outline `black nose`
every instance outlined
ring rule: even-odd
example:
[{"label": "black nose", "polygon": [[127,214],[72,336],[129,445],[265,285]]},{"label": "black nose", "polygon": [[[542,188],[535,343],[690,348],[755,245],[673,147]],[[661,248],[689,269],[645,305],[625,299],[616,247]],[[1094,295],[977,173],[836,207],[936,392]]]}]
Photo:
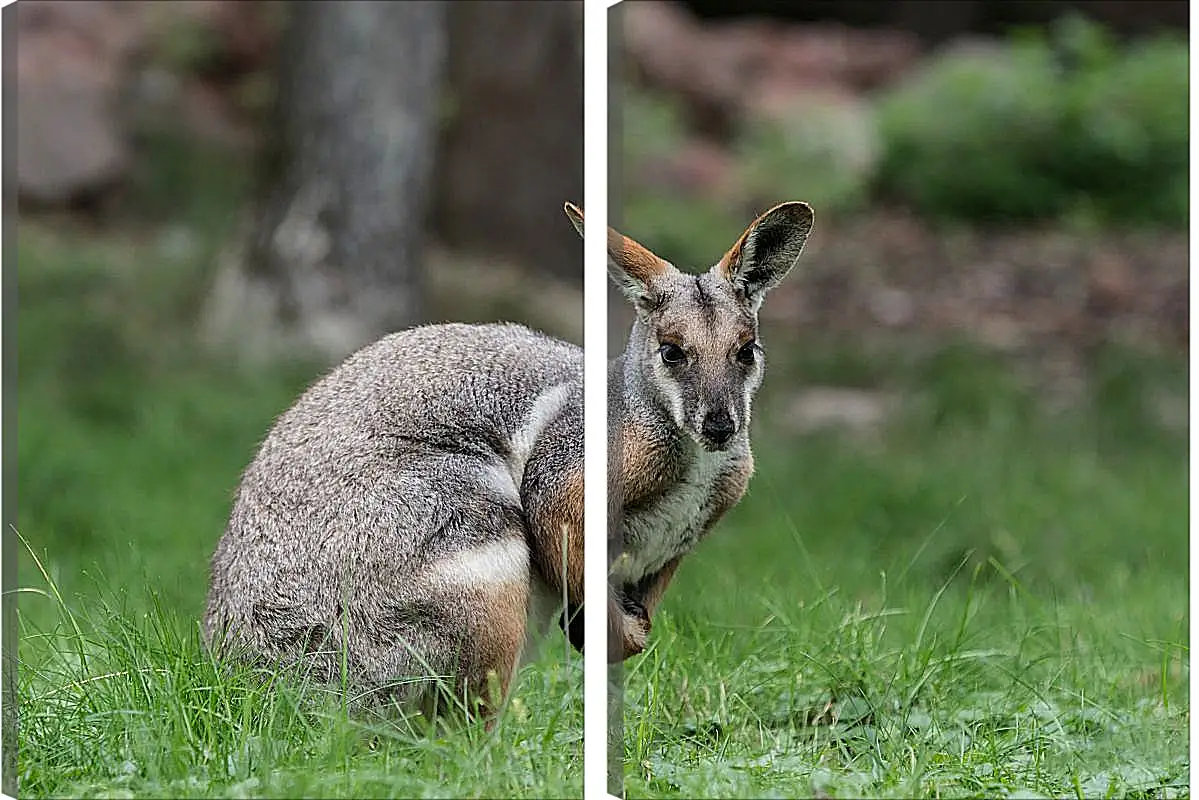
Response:
[{"label": "black nose", "polygon": [[726,442],[733,435],[735,428],[734,421],[728,413],[723,411],[716,411],[706,415],[702,424],[702,432],[704,436],[719,444]]}]

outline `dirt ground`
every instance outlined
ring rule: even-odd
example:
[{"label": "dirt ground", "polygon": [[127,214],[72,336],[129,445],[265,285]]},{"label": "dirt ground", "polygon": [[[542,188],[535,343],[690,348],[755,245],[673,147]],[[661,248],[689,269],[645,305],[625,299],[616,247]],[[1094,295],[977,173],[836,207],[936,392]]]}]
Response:
[{"label": "dirt ground", "polygon": [[904,214],[873,212],[815,232],[804,255],[805,270],[781,286],[763,310],[763,316],[777,323],[834,333],[877,330],[890,337],[903,333],[942,335],[952,332],[1013,353],[1051,349],[1083,349],[1106,342],[1186,354],[1189,335],[1189,236],[1180,232],[1104,232],[1075,234],[1056,228],[983,231],[976,229],[941,229]]}]

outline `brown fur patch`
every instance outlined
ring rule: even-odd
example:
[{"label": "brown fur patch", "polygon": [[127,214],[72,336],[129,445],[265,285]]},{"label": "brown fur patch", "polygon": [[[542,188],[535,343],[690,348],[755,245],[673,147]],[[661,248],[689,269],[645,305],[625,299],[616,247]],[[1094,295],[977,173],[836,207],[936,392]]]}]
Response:
[{"label": "brown fur patch", "polygon": [[[645,284],[649,283],[652,279],[669,271],[671,266],[639,243],[621,234],[609,226],[607,233],[607,250],[610,258],[633,278]],[[585,216],[583,210],[568,201],[563,208],[578,232],[582,235]]]},{"label": "brown fur patch", "polygon": [[622,509],[637,508],[647,504],[663,494],[678,481],[686,468],[678,456],[656,436],[652,430],[636,424],[627,424],[621,429],[620,440],[621,446],[620,465]]},{"label": "brown fur patch", "polygon": [[669,264],[635,241],[610,228],[607,237],[608,254],[628,275],[646,285],[650,284],[654,279],[667,273],[670,269]]},{"label": "brown fur patch", "polygon": [[466,659],[469,664],[468,673],[462,677],[469,694],[482,700],[485,713],[490,715],[498,711],[508,694],[525,640],[529,593],[528,583],[509,583],[487,587],[475,593],[473,599],[477,606],[473,635],[475,650],[472,658]]},{"label": "brown fur patch", "polygon": [[563,481],[554,487],[553,497],[541,499],[536,513],[530,515],[529,522],[533,542],[543,565],[543,577],[556,592],[562,589],[563,547],[565,543],[565,579],[567,595],[571,603],[581,604],[583,600],[584,550],[583,526],[584,518],[584,492],[583,469],[580,465],[564,477]]}]

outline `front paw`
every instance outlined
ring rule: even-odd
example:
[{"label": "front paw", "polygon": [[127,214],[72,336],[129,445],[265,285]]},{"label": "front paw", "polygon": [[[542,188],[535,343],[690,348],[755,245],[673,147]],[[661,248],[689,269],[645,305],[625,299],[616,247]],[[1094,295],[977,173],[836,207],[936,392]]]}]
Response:
[{"label": "front paw", "polygon": [[645,609],[638,604],[640,608],[640,613],[630,613],[626,610],[618,616],[618,623],[619,629],[609,636],[609,663],[619,663],[633,656],[641,654],[646,649],[648,637],[651,629],[651,623]]},{"label": "front paw", "polygon": [[649,613],[645,606],[638,600],[628,596],[621,597],[621,605],[626,615],[641,622],[646,626],[647,632],[651,625]]},{"label": "front paw", "polygon": [[[644,652],[652,625],[648,611],[643,604],[634,599],[622,597],[618,605],[610,604],[608,610],[609,620],[608,663],[617,663]],[[560,615],[558,622],[573,647],[580,652],[584,652],[584,612],[582,608],[570,607]]]}]

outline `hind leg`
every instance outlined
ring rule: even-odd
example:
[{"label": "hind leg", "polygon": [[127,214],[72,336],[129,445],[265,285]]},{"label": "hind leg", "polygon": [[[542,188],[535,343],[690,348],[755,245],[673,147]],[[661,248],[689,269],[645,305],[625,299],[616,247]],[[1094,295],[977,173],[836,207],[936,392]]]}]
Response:
[{"label": "hind leg", "polygon": [[456,687],[468,703],[477,703],[479,712],[490,721],[498,713],[507,697],[526,639],[526,628],[530,598],[530,576],[528,547],[522,530],[513,530],[502,538],[468,548],[436,563],[431,571],[431,584],[442,587],[448,605],[456,608],[463,644],[459,652]]},{"label": "hind leg", "polygon": [[470,595],[466,602],[470,608],[473,644],[467,658],[463,660],[460,676],[460,684],[465,696],[478,703],[477,711],[487,722],[488,728],[492,727],[509,694],[527,637],[526,629],[529,599],[529,582],[524,581],[495,585]]},{"label": "hind leg", "polygon": [[387,694],[412,700],[429,718],[460,710],[492,720],[504,704],[525,643],[530,590],[529,559],[524,533],[518,528],[490,541],[469,545],[433,561],[419,578],[391,594],[386,611],[369,626],[373,633],[360,639],[359,646],[374,651],[364,661],[373,663],[371,682],[378,684],[417,675],[429,677],[413,684],[410,678]]}]

